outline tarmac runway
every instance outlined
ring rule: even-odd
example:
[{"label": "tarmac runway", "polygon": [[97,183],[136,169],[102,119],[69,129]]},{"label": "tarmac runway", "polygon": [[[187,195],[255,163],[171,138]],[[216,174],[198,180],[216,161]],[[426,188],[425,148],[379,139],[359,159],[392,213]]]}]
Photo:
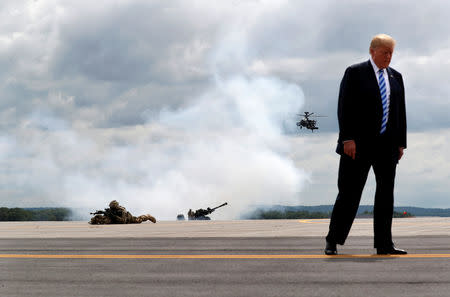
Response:
[{"label": "tarmac runway", "polygon": [[346,245],[338,248],[339,256],[323,256],[324,240],[329,220],[212,221],[159,222],[155,224],[92,226],[84,222],[0,222],[0,296],[222,296],[450,296],[450,218],[430,218],[394,219],[393,234],[397,246],[407,249],[410,254],[403,256],[380,256],[374,255],[371,219],[357,219]]}]

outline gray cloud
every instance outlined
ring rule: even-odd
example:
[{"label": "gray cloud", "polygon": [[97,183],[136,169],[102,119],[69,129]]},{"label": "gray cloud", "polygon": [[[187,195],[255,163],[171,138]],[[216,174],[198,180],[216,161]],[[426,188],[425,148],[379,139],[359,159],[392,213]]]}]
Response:
[{"label": "gray cloud", "polygon": [[[230,167],[220,168],[216,155],[221,155],[243,173],[236,176],[243,179],[266,172],[250,182],[254,187],[243,191],[251,197],[260,196],[261,181],[270,185],[268,170],[281,170],[287,174],[285,202],[297,201],[306,204],[333,203],[337,163],[334,147],[337,136],[336,104],[339,84],[346,66],[368,59],[368,45],[372,36],[380,32],[391,34],[398,42],[392,66],[403,73],[406,88],[410,145],[398,180],[403,187],[397,196],[400,203],[424,206],[422,198],[426,194],[419,186],[435,189],[429,206],[449,207],[443,198],[448,191],[444,177],[449,175],[445,168],[435,169],[420,157],[442,153],[450,123],[446,110],[450,89],[446,80],[450,73],[449,14],[448,4],[443,1],[428,1],[426,6],[414,2],[370,1],[234,1],[230,2],[182,1],[66,1],[49,0],[45,1],[2,1],[0,8],[0,150],[1,173],[0,197],[10,205],[66,204],[77,200],[92,207],[106,202],[109,198],[128,199],[128,195],[169,197],[174,205],[188,206],[180,197],[196,195],[193,203],[200,204],[207,193],[238,195],[232,188],[243,189]],[[295,131],[295,114],[306,109],[329,117],[319,119],[320,133]],[[240,102],[252,102],[250,96],[263,96],[271,93],[279,96],[260,105],[240,106]],[[232,190],[219,193],[218,188],[205,184],[224,183]],[[207,168],[208,159],[222,175],[212,180],[215,173]],[[270,158],[273,168],[260,168],[256,164]],[[310,179],[301,193],[293,194],[295,188],[306,181],[309,174]],[[167,189],[176,185],[181,189],[176,199]],[[265,133],[284,144],[275,147]],[[135,199],[132,206],[142,210],[142,201]],[[204,171],[191,169],[196,164],[194,159]],[[269,192],[284,191],[274,186]],[[161,213],[165,212],[163,205],[156,206]],[[203,148],[203,157],[195,148]],[[208,190],[201,191],[202,181]],[[94,204],[91,197],[100,197]],[[424,181],[422,175],[431,177]]]}]

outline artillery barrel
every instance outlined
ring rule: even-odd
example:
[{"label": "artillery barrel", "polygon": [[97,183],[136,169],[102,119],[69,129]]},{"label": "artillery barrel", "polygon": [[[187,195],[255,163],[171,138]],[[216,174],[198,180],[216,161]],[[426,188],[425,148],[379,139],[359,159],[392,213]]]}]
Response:
[{"label": "artillery barrel", "polygon": [[218,206],[211,209],[211,210],[215,210],[216,209],[227,205],[227,202],[224,203]]}]

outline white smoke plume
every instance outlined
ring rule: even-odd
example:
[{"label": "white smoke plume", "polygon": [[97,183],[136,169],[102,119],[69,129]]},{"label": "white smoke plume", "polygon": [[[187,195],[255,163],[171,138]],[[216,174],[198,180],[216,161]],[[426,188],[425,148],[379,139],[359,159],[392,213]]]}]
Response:
[{"label": "white smoke plume", "polygon": [[[94,210],[106,207],[110,200],[115,199],[136,215],[150,213],[158,219],[173,220],[180,213],[186,214],[188,210],[215,206],[228,201],[228,206],[212,215],[217,219],[237,219],[248,206],[275,204],[300,204],[299,193],[306,178],[305,173],[289,158],[292,148],[289,144],[289,132],[296,127],[291,116],[300,111],[304,100],[300,87],[271,76],[258,74],[251,70],[256,59],[248,42],[248,32],[252,24],[248,21],[239,24],[239,30],[229,30],[211,50],[210,65],[212,75],[211,86],[188,106],[175,110],[144,110],[137,116],[146,118],[146,124],[116,128],[95,128],[70,123],[64,119],[56,117],[51,110],[36,110],[30,118],[18,126],[13,137],[0,137],[0,150],[3,156],[14,159],[20,168],[10,168],[9,180],[14,180],[15,188],[24,190],[20,204],[24,206],[62,206]],[[57,106],[62,109],[72,104],[71,99],[56,96]],[[87,218],[87,212],[80,217]]]},{"label": "white smoke plume", "polygon": [[[228,201],[227,208],[215,213],[216,218],[238,218],[240,213],[249,205],[286,204],[299,204],[299,192],[305,179],[304,173],[295,166],[289,155],[292,149],[285,128],[296,123],[289,121],[293,112],[300,109],[303,101],[300,88],[271,77],[246,77],[237,75],[216,83],[190,107],[174,111],[162,111],[145,125],[130,128],[100,129],[68,129],[63,121],[37,112],[17,134],[20,141],[29,145],[14,153],[17,157],[27,157],[32,160],[22,184],[41,192],[39,201],[46,206],[53,205],[95,209],[105,207],[110,200],[115,199],[136,213],[151,213],[161,219],[173,219],[179,213],[186,213],[189,208],[211,207]],[[3,144],[3,150],[9,149]]]}]

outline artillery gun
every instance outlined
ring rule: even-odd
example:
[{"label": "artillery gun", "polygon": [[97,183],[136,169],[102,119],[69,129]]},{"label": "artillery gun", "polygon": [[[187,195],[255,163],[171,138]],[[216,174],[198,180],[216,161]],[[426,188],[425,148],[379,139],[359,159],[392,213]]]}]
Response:
[{"label": "artillery gun", "polygon": [[199,209],[195,211],[195,212],[190,209],[188,213],[188,219],[191,220],[210,220],[210,217],[207,216],[209,215],[217,209],[221,207],[225,206],[229,203],[226,202],[214,208],[207,207],[209,208],[205,209]]}]

